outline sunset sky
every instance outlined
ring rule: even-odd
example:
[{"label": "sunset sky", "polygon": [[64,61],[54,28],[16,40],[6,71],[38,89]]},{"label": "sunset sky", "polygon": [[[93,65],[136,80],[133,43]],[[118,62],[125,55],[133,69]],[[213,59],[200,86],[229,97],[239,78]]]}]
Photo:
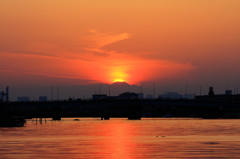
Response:
[{"label": "sunset sky", "polygon": [[27,96],[31,98],[43,95],[50,97],[51,86],[58,86],[61,90],[61,98],[67,98],[71,96],[82,98],[83,95],[87,97],[94,93],[99,91],[99,85],[103,84],[102,93],[107,93],[107,85],[117,81],[124,81],[132,85],[144,86],[145,94],[151,94],[153,83],[156,87],[156,94],[162,94],[167,91],[175,91],[183,94],[186,85],[189,93],[199,94],[200,84],[203,94],[207,94],[209,86],[213,86],[216,93],[221,94],[228,88],[236,93],[237,87],[240,83],[240,0],[133,0],[129,1],[125,0],[31,0],[0,0],[0,91],[5,91],[6,86],[10,86],[10,100],[15,100],[19,96]]}]

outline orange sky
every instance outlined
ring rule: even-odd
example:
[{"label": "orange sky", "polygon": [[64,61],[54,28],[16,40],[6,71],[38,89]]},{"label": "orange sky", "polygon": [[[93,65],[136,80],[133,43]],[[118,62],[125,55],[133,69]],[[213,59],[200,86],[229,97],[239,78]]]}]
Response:
[{"label": "orange sky", "polygon": [[240,81],[239,67],[240,53],[240,0],[180,0],[136,0],[128,1],[118,0],[114,1],[108,0],[91,0],[85,1],[71,0],[67,1],[63,0],[56,1],[52,0],[0,0],[0,67],[1,85],[0,90],[5,89],[5,85],[35,85],[40,84],[51,85],[56,83],[66,85],[73,85],[99,83],[105,83],[109,84],[115,81],[125,81],[131,84],[153,83],[161,85],[192,85],[196,88],[200,84],[208,86],[225,87],[228,82],[233,90]]}]

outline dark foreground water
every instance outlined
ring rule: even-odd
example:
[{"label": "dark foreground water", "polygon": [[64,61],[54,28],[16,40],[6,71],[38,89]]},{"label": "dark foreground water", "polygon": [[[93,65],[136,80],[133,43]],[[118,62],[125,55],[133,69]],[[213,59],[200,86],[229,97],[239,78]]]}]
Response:
[{"label": "dark foreground water", "polygon": [[52,158],[56,159],[63,158],[115,158],[119,159],[146,158],[223,158],[240,158],[240,120],[220,120],[184,119],[143,119],[138,121],[123,119],[111,119],[107,121],[95,119],[80,119],[80,121],[75,121],[71,118],[67,120],[66,118],[61,121],[52,121],[43,119],[42,124],[37,121],[28,120],[25,127],[13,128],[0,128],[0,159],[6,159],[11,158],[15,159],[20,158]]}]

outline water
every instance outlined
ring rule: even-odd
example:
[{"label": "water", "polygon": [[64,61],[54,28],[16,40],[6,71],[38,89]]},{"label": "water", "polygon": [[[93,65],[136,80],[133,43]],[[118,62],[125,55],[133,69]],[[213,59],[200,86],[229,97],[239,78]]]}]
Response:
[{"label": "water", "polygon": [[80,121],[75,121],[71,118],[66,118],[61,121],[57,121],[43,120],[41,125],[38,121],[28,120],[24,127],[12,128],[0,128],[0,158],[7,159],[12,158],[16,159],[21,158],[70,158],[74,159],[81,158],[122,158],[126,159],[143,158],[232,158],[240,158],[240,120],[220,120],[184,119],[145,119],[139,120],[115,119],[111,119],[107,121],[95,119],[80,119]]}]

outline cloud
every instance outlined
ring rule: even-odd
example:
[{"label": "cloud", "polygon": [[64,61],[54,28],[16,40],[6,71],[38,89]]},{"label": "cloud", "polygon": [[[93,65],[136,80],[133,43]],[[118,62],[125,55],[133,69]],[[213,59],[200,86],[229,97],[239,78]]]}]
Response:
[{"label": "cloud", "polygon": [[[25,53],[24,54],[12,53],[12,54],[0,52],[1,56],[0,62],[1,70],[21,72],[25,74],[40,75],[44,78],[51,77],[55,77],[61,79],[77,79],[87,81],[90,83],[94,82],[111,83],[117,79],[125,81],[131,84],[137,84],[142,82],[151,81],[167,80],[172,79],[189,78],[188,73],[197,68],[189,62],[181,62],[170,60],[146,58],[146,54],[153,54],[153,52],[145,52],[145,54],[138,54],[128,52],[122,53],[117,50],[109,50],[103,48],[106,46],[130,38],[131,34],[125,33],[116,34],[110,33],[100,33],[94,30],[90,30],[92,35],[81,38],[81,45],[79,45],[79,52],[75,50],[74,51],[70,49],[65,52],[58,52],[59,48],[55,45],[40,43],[36,43],[31,45],[30,49],[33,50],[43,46],[42,55]],[[44,52],[45,49],[55,52],[55,54],[49,53],[49,51]]]},{"label": "cloud", "polygon": [[103,49],[103,47],[111,44],[120,41],[127,39],[131,37],[130,34],[126,33],[117,34],[109,33],[100,33],[95,30],[90,30],[90,31],[93,35],[87,37],[86,40],[89,44],[89,46],[84,49],[86,50],[95,53],[96,55],[105,56],[107,56],[116,53],[116,51],[110,51]]},{"label": "cloud", "polygon": [[18,73],[30,74],[35,75],[39,75],[52,77],[63,78],[78,79],[85,79],[90,80],[90,79],[82,77],[78,77],[74,76],[64,75],[50,74],[42,73],[32,72],[20,71],[6,70],[2,70],[0,69],[1,72],[5,72]]}]

